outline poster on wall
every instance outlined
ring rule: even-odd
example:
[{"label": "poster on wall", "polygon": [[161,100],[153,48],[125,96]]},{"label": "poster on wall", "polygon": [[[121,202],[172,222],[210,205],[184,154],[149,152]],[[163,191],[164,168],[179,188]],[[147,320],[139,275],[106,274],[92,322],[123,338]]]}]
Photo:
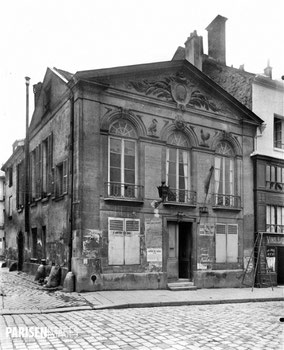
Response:
[{"label": "poster on wall", "polygon": [[214,234],[214,225],[210,224],[201,224],[199,228],[199,234],[202,235],[208,235],[213,236]]},{"label": "poster on wall", "polygon": [[275,272],[275,260],[276,254],[275,247],[267,247],[266,254],[267,267],[269,272]]},{"label": "poster on wall", "polygon": [[147,262],[162,262],[162,248],[147,248]]},{"label": "poster on wall", "polygon": [[145,229],[146,243],[146,247],[152,247],[152,248],[156,247],[158,248],[162,246],[162,221],[159,217],[154,219],[146,219],[145,222]]}]

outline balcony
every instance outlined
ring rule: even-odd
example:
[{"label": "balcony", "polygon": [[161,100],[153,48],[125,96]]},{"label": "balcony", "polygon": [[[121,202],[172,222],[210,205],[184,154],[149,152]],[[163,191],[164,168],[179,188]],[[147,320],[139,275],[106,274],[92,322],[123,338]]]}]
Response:
[{"label": "balcony", "polygon": [[186,190],[182,189],[176,189],[170,188],[169,191],[168,195],[165,202],[164,201],[164,205],[174,204],[192,206],[196,206],[196,200],[197,196],[195,191]]},{"label": "balcony", "polygon": [[266,226],[266,233],[267,233],[284,234],[284,225],[268,224]]},{"label": "balcony", "polygon": [[128,184],[124,183],[112,182],[106,182],[105,185],[104,194],[105,192],[105,200],[117,200],[124,201],[139,202],[143,203],[144,193],[144,187],[140,185]]},{"label": "balcony", "polygon": [[222,209],[237,210],[241,210],[241,197],[239,196],[223,194],[217,194],[213,193],[211,197],[212,201],[212,205],[213,209]]}]

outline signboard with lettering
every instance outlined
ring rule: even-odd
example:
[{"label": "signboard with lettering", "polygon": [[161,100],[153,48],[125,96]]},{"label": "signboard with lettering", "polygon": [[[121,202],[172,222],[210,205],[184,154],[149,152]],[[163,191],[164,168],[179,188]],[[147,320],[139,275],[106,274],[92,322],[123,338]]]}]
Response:
[{"label": "signboard with lettering", "polygon": [[162,248],[147,248],[147,262],[162,262]]},{"label": "signboard with lettering", "polygon": [[267,234],[266,239],[267,244],[272,245],[279,245],[284,246],[284,235],[268,235]]}]

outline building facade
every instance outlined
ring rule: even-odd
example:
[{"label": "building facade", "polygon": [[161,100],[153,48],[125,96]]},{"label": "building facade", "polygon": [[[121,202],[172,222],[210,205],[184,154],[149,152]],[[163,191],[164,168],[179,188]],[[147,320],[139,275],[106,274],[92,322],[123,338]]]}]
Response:
[{"label": "building facade", "polygon": [[5,205],[4,207],[5,195],[4,187],[5,185],[5,173],[0,170],[0,256],[3,259],[5,252],[5,243],[4,224],[4,213]]},{"label": "building facade", "polygon": [[2,169],[5,173],[4,190],[3,205],[4,203],[4,213],[3,242],[2,249],[4,249],[3,253],[8,260],[18,260],[21,266],[25,259],[24,254],[24,235],[25,231],[24,210],[24,144],[24,140],[16,140],[13,145],[13,152],[11,156],[2,167]]},{"label": "building facade", "polygon": [[262,236],[263,254],[263,259],[266,259],[267,268],[263,271],[259,268],[258,284],[263,279],[265,283],[269,276],[274,284],[284,284],[284,86],[283,82],[272,80],[271,75],[257,75],[253,82],[253,110],[263,119],[265,123],[263,127],[258,133],[256,140],[256,149],[252,156],[254,162],[255,172],[255,207],[256,235]]},{"label": "building facade", "polygon": [[[254,245],[254,231],[253,163],[250,156],[255,150],[255,132],[262,122],[243,101],[239,101],[212,79],[207,72],[209,63],[204,58],[201,39],[194,32],[187,41],[185,50],[179,50],[172,61],[107,69],[78,72],[74,75],[59,69],[48,69],[43,82],[34,86],[35,108],[29,130],[29,228],[24,235],[24,250],[26,259],[46,259],[48,263],[58,264],[74,272],[77,292],[110,289],[148,289],[166,288],[170,281],[190,280],[196,287],[239,287],[241,277]],[[10,159],[3,168],[6,172],[10,167]],[[224,53],[223,41],[217,54]],[[185,57],[178,59],[181,51],[185,52]],[[213,21],[208,30],[215,30]],[[217,21],[225,22],[220,15]],[[217,52],[210,50],[211,56]]]}]

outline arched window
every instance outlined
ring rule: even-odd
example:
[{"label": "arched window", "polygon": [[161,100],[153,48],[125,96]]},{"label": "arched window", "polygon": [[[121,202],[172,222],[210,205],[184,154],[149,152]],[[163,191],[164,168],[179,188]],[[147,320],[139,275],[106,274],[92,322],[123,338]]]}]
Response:
[{"label": "arched window", "polygon": [[133,126],[127,120],[120,120],[113,123],[110,128],[109,145],[109,155],[108,188],[108,195],[118,197],[130,197],[134,198],[137,197],[137,190],[136,186],[137,180],[137,135]]},{"label": "arched window", "polygon": [[234,152],[230,144],[226,141],[222,141],[217,144],[216,150],[215,161],[215,204],[223,206],[234,206],[235,183],[234,179],[235,173],[235,161]]},{"label": "arched window", "polygon": [[189,201],[188,191],[189,185],[189,154],[188,150],[189,144],[188,140],[185,134],[181,132],[174,132],[168,137],[167,158],[167,167],[166,172],[167,180],[167,184],[170,188],[170,193],[168,197],[168,201],[185,202]]}]

